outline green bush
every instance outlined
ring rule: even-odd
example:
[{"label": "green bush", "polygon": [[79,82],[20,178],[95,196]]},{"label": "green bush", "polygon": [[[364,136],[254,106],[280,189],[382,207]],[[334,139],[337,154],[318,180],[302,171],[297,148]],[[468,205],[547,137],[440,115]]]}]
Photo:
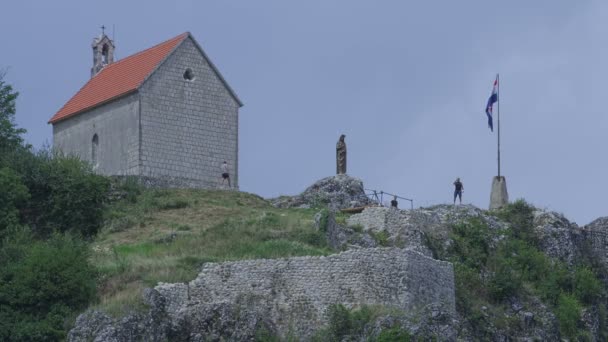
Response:
[{"label": "green bush", "polygon": [[37,178],[32,178],[32,183],[28,186],[32,195],[33,205],[44,209],[39,212],[38,220],[42,223],[36,226],[36,232],[45,236],[55,231],[69,232],[87,237],[94,236],[102,224],[103,206],[109,187],[109,180],[105,177],[94,174],[88,165],[75,157],[65,157],[44,152],[38,155],[42,164]]},{"label": "green bush", "polygon": [[491,276],[488,281],[488,288],[491,298],[499,302],[507,298],[518,294],[523,285],[520,273],[517,272],[515,263],[513,259],[504,258],[500,256],[493,258],[490,266],[492,270]]},{"label": "green bush", "polygon": [[563,264],[555,262],[550,269],[547,270],[545,278],[535,284],[538,289],[543,299],[552,305],[558,305],[562,292],[570,292],[572,287],[572,278],[567,268]]},{"label": "green bush", "polygon": [[504,248],[502,254],[504,258],[513,258],[519,271],[525,280],[534,282],[538,282],[545,278],[547,273],[552,268],[552,264],[550,260],[546,255],[524,241],[515,239],[510,239],[503,244]]},{"label": "green bush", "polygon": [[89,251],[86,245],[72,237],[54,234],[48,241],[35,241],[27,231],[18,231],[0,249],[0,340],[22,341],[61,340],[66,336],[66,327],[79,311],[86,307],[95,295],[96,283],[96,273],[88,261]]},{"label": "green bush", "polygon": [[374,232],[370,231],[369,233],[374,240],[381,246],[388,246],[389,244],[389,240],[390,234],[385,230],[383,230],[379,232]]},{"label": "green bush", "polygon": [[367,305],[355,310],[350,310],[341,304],[337,304],[328,307],[327,311],[329,322],[327,328],[318,331],[313,338],[313,341],[339,341],[355,339],[362,337],[365,331],[365,328],[377,318],[378,312]]},{"label": "green bush", "polygon": [[519,199],[502,208],[496,213],[498,217],[510,223],[510,232],[515,238],[530,242],[535,245],[537,245],[538,240],[533,231],[533,219],[534,207],[529,204],[523,199]]},{"label": "green bush", "polygon": [[365,305],[358,309],[351,310],[340,304],[336,304],[328,307],[327,312],[329,320],[329,324],[326,328],[319,331],[313,336],[312,340],[321,342],[330,341],[334,342],[343,341],[380,341],[384,342],[399,341],[410,341],[412,337],[408,331],[398,326],[383,330],[376,338],[370,338],[369,334],[374,323],[382,314],[389,312],[380,307],[369,306]]},{"label": "green bush", "polygon": [[19,149],[2,161],[17,174],[21,175],[22,182],[29,189],[30,197],[23,209],[23,223],[29,225],[38,237],[47,237],[56,232],[68,232],[86,237],[90,237],[96,234],[102,223],[103,204],[106,198],[109,187],[109,180],[105,177],[94,174],[88,164],[74,157],[66,157],[43,150],[36,153],[26,149]]},{"label": "green bush", "polygon": [[558,301],[558,305],[556,309],[556,313],[559,323],[560,334],[573,340],[577,336],[578,330],[578,323],[580,319],[581,311],[581,306],[575,297],[567,294],[561,294]]},{"label": "green bush", "polygon": [[15,148],[9,153],[0,156],[0,167],[5,167],[10,169],[21,178],[21,182],[26,186],[30,195],[27,201],[21,207],[21,223],[29,225],[38,237],[49,237],[54,231],[69,232],[87,237],[93,236],[98,230],[102,223],[103,202],[106,198],[109,187],[109,182],[107,178],[94,173],[88,164],[74,157],[64,157],[46,150],[34,152],[26,148]]},{"label": "green bush", "polygon": [[0,243],[9,234],[11,230],[20,226],[19,210],[29,198],[29,193],[27,188],[21,181],[20,177],[13,171],[5,167],[6,168],[0,168]]},{"label": "green bush", "polygon": [[480,269],[486,264],[490,251],[491,234],[486,224],[478,219],[472,219],[467,222],[453,226],[451,237],[453,241],[449,251],[452,261],[459,262],[476,269]]},{"label": "green bush", "polygon": [[593,304],[602,295],[603,291],[602,285],[595,275],[591,269],[584,267],[578,267],[575,271],[573,282],[573,290],[576,297],[582,302],[588,304]]}]

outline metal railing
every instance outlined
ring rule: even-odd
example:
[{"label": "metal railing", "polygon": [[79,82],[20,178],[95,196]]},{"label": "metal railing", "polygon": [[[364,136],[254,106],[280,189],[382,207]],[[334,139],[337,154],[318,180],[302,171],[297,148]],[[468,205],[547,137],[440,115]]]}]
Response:
[{"label": "metal railing", "polygon": [[414,200],[409,198],[407,198],[380,190],[380,191],[372,189],[364,189],[366,192],[367,197],[381,206],[384,206],[383,199],[383,197],[386,193],[386,195],[398,198],[410,202],[410,207],[413,211],[413,204]]}]

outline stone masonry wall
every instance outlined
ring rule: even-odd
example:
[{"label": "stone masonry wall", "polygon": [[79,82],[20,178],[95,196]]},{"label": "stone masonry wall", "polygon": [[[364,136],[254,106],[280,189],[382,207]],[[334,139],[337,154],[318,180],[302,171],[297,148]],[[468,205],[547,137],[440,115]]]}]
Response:
[{"label": "stone masonry wall", "polygon": [[315,328],[327,322],[326,310],[329,305],[341,303],[349,307],[357,307],[362,304],[387,306],[399,309],[412,316],[421,317],[437,310],[453,316],[455,312],[455,301],[453,268],[450,263],[432,259],[414,251],[396,248],[374,248],[347,251],[342,253],[325,257],[301,257],[273,260],[256,260],[206,264],[197,278],[188,284],[160,284],[155,289],[165,298],[167,310],[173,322],[187,322],[188,330],[203,332],[207,323],[197,321],[206,308],[223,303],[242,303],[244,312],[265,310],[265,316],[283,337],[289,332],[301,337],[309,336]]},{"label": "stone masonry wall", "polygon": [[[229,166],[232,185],[238,186],[238,104],[212,69],[209,63],[201,54],[191,38],[187,38],[141,87],[141,131],[142,137],[141,156],[141,176],[171,180],[179,186],[217,188],[221,180],[220,164],[226,159]],[[194,80],[186,80],[183,76],[187,69],[192,69]]]},{"label": "stone masonry wall", "polygon": [[53,144],[54,148],[66,154],[79,156],[83,160],[92,162],[93,137],[96,133],[98,138],[96,171],[106,175],[137,175],[139,171],[139,126],[138,122],[139,108],[139,99],[137,94],[133,94],[112,102],[53,125]]},{"label": "stone masonry wall", "polygon": [[598,257],[605,267],[608,268],[608,217],[600,217],[584,227],[585,236],[589,242],[588,245],[596,257]]}]

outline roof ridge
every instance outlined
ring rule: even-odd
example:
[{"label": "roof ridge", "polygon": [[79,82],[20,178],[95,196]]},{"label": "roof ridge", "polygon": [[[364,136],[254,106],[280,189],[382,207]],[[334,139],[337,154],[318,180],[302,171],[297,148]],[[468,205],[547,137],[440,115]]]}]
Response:
[{"label": "roof ridge", "polygon": [[96,75],[88,80],[73,97],[64,104],[51,118],[48,122],[53,124],[78,114],[92,109],[105,103],[138,91],[142,85],[187,39],[191,39],[204,58],[209,64],[214,73],[218,76],[228,91],[241,107],[241,102],[190,32],[187,31],[181,34],[107,65]]},{"label": "roof ridge", "polygon": [[96,75],[92,78],[98,77],[96,76],[100,74],[105,70],[110,69],[111,67],[128,60],[132,58],[136,57],[141,54],[145,53],[152,49],[157,48],[162,45],[166,44],[175,40],[178,40],[178,38],[182,40],[186,38],[189,34],[189,32],[185,32],[181,34],[172,38],[166,40],[153,46],[137,52],[123,58],[117,61],[107,65]]}]

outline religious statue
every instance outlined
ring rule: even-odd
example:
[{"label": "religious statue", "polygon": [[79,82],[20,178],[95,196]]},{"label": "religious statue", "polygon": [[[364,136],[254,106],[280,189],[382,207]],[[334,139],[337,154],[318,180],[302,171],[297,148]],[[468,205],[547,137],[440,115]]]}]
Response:
[{"label": "religious statue", "polygon": [[346,156],[346,145],[344,140],[346,135],[342,134],[339,139],[336,146],[336,156],[337,170],[337,174],[346,174],[346,166],[347,161]]}]

